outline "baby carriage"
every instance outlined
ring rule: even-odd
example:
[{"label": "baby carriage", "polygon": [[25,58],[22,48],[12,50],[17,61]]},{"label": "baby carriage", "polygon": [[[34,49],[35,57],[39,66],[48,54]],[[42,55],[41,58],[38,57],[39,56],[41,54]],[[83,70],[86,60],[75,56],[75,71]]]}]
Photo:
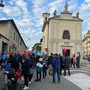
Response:
[{"label": "baby carriage", "polygon": [[19,73],[20,72],[15,72],[15,71],[12,67],[9,71],[5,71],[3,74],[7,75],[8,79],[8,82],[2,90],[23,90],[23,85],[21,85],[18,83],[17,82],[18,78],[21,79],[21,77]]}]

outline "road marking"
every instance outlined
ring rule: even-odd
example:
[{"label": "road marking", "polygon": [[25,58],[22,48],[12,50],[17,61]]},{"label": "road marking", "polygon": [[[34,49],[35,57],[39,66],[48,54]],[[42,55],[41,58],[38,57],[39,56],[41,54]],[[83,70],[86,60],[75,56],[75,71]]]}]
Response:
[{"label": "road marking", "polygon": [[87,75],[82,73],[76,73],[78,74],[74,74],[70,76],[64,76],[66,77],[62,76],[73,83],[79,87],[83,90],[90,90],[90,76]]}]

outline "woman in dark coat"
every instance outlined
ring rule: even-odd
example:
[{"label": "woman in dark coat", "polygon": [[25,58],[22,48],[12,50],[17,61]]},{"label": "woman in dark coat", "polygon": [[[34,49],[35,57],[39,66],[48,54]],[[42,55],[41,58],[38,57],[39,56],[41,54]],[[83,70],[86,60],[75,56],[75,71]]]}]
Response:
[{"label": "woman in dark coat", "polygon": [[19,69],[19,62],[18,57],[14,57],[11,61],[11,68],[14,68],[15,70],[16,73]]},{"label": "woman in dark coat", "polygon": [[24,59],[22,61],[22,73],[24,76],[24,85],[25,85],[24,89],[28,89],[29,88],[28,85],[28,77],[30,72],[30,68],[29,63],[26,57],[24,57]]}]

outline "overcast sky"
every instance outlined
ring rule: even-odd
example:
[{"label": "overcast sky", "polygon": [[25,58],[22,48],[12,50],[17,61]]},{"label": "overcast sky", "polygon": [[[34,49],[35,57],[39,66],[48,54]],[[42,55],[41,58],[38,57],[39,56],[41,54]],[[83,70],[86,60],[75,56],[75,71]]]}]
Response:
[{"label": "overcast sky", "polygon": [[43,20],[42,13],[46,13],[46,12],[50,13],[50,17],[51,17],[55,9],[56,11],[57,9],[57,15],[61,15],[59,14],[64,10],[64,6],[67,1],[69,6],[68,9],[71,12],[73,12],[73,15],[74,17],[79,10],[80,16],[80,18],[84,20],[82,26],[83,33],[82,31],[83,37],[85,33],[89,30],[90,30],[90,0],[3,0],[4,2],[5,8],[4,6],[3,10],[0,10],[0,19],[14,19],[15,22],[17,26],[19,31],[23,38],[27,46],[31,49],[34,44],[38,42],[40,42],[40,40],[42,37],[42,30]]}]

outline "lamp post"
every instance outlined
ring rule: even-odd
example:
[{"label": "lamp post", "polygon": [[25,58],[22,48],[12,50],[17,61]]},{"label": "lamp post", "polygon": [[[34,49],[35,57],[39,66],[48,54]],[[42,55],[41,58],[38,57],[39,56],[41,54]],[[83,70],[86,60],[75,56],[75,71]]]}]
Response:
[{"label": "lamp post", "polygon": [[4,8],[2,7],[4,7],[3,0],[0,0],[0,7]]}]

